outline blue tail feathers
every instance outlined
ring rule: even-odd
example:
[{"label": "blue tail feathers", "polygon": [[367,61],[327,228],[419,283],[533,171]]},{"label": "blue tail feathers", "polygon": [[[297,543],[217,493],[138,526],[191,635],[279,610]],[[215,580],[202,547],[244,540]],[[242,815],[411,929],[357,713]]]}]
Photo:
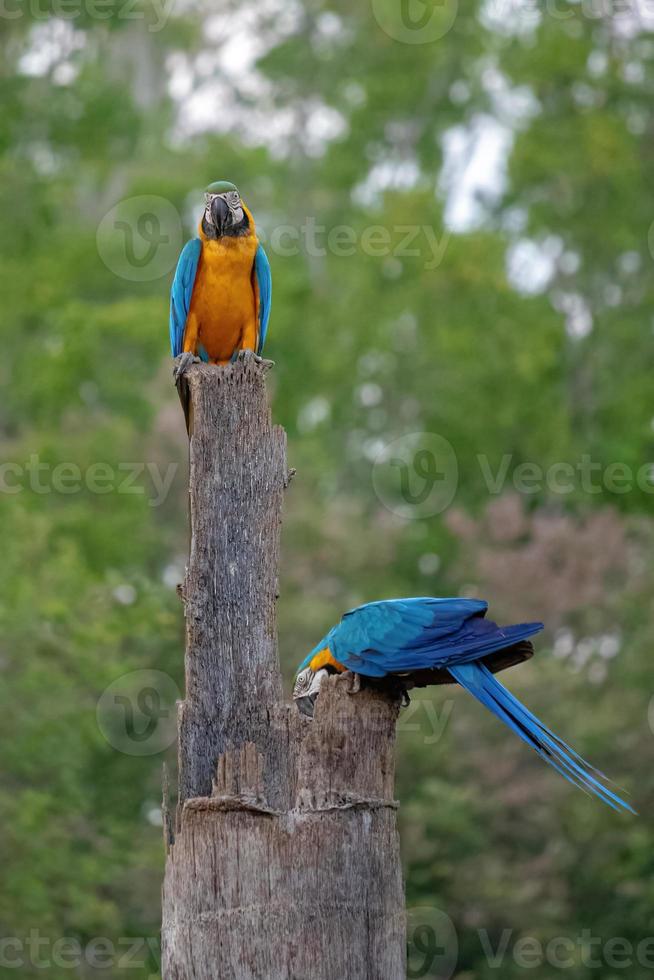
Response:
[{"label": "blue tail feathers", "polygon": [[482,663],[467,663],[448,667],[449,671],[459,684],[467,690],[499,718],[556,770],[576,786],[597,797],[616,810],[626,810],[634,814],[632,807],[609,789],[605,783],[606,777],[586,762],[537,718],[508,691]]}]

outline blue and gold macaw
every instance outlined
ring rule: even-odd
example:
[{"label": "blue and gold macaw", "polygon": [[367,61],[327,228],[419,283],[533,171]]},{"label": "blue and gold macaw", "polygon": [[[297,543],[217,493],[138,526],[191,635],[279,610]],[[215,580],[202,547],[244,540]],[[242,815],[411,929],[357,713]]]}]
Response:
[{"label": "blue and gold macaw", "polygon": [[258,356],[263,352],[270,317],[272,287],[270,266],[265,252],[257,238],[254,219],[233,183],[222,180],[210,184],[205,193],[205,209],[199,227],[199,237],[188,242],[180,255],[171,291],[170,320],[170,339],[173,358],[182,356],[176,366],[175,376],[178,380],[190,363],[198,359],[215,364],[224,364],[236,358],[241,351],[251,351]]},{"label": "blue and gold macaw", "polygon": [[323,680],[331,673],[350,671],[364,678],[389,678],[403,690],[434,683],[457,682],[488,708],[556,770],[577,786],[595,795],[614,808],[635,811],[604,784],[604,776],[587,763],[523,706],[493,675],[495,671],[527,659],[534,652],[529,638],[544,628],[540,622],[501,627],[486,618],[487,602],[478,599],[421,597],[373,602],[348,611],[298,667],[293,696],[302,712],[311,716]]}]

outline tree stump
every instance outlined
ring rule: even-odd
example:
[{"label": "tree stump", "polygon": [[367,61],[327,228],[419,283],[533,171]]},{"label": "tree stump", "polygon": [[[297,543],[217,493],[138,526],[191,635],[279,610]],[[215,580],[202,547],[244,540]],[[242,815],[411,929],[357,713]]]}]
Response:
[{"label": "tree stump", "polygon": [[331,678],[322,688],[313,720],[301,717],[294,706],[283,702],[277,647],[275,611],[283,492],[289,481],[283,429],[271,425],[265,385],[266,366],[249,357],[223,368],[194,364],[185,376],[190,413],[190,558],[182,591],[186,620],[186,697],[179,710],[179,788],[175,819],[166,819],[167,863],[163,890],[162,973],[164,980],[398,980],[405,978],[405,913],[393,786],[395,725],[399,703],[387,693],[371,690],[350,694],[350,675]]}]

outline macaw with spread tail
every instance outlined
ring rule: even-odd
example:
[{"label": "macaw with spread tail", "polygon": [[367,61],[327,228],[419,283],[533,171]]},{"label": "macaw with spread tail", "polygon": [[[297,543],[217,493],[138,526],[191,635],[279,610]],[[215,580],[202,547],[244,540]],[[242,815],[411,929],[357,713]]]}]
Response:
[{"label": "macaw with spread tail", "polygon": [[322,682],[329,674],[350,671],[357,675],[357,686],[365,678],[391,681],[405,693],[409,688],[436,683],[458,682],[499,718],[547,762],[574,784],[599,798],[615,809],[634,810],[605,785],[605,777],[587,763],[522,705],[494,676],[494,672],[525,660],[534,653],[529,638],[544,628],[539,622],[501,627],[486,618],[487,602],[478,599],[421,597],[372,602],[348,611],[298,667],[293,696],[302,713],[312,716]]},{"label": "macaw with spread tail", "polygon": [[179,358],[174,376],[178,380],[191,362],[199,360],[216,364],[224,364],[236,359],[241,351],[251,351],[258,357],[263,351],[270,317],[272,288],[270,266],[265,252],[257,237],[254,219],[233,183],[223,180],[208,185],[205,194],[205,209],[199,227],[199,237],[188,242],[180,255],[171,291],[170,318],[170,339],[173,358]]}]

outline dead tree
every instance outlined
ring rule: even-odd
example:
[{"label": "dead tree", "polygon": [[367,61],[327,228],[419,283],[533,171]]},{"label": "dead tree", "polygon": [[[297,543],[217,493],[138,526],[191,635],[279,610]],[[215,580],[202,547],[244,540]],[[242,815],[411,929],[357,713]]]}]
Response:
[{"label": "dead tree", "polygon": [[182,595],[186,619],[186,696],[179,709],[179,788],[175,819],[166,818],[167,861],[163,893],[163,980],[402,980],[405,976],[405,927],[403,889],[393,793],[396,699],[378,690],[350,694],[350,674],[331,679],[322,688],[313,721],[302,717],[283,697],[277,650],[275,611],[283,492],[289,482],[283,429],[271,425],[265,385],[265,366],[250,358],[222,368],[194,364],[186,376],[191,432],[190,455],[191,549]]}]

